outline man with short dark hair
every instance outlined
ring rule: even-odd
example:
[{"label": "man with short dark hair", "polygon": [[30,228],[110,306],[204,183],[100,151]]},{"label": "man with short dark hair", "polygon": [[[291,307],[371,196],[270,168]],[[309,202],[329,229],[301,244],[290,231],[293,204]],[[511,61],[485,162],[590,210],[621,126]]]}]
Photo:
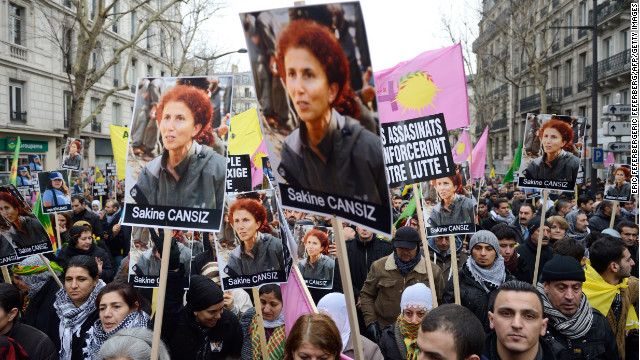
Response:
[{"label": "man with short dark hair", "polygon": [[583,210],[589,218],[592,214],[593,210],[593,206],[594,200],[589,196],[585,194],[578,196],[577,205],[578,209]]},{"label": "man with short dark hair", "polygon": [[615,336],[605,317],[596,309],[592,308],[582,290],[585,274],[580,263],[570,256],[555,255],[553,259],[546,264],[542,271],[541,282],[536,286],[542,296],[544,313],[549,320],[544,340],[550,345],[557,359],[619,359]]},{"label": "man with short dark hair", "polygon": [[92,230],[92,234],[98,237],[102,237],[103,233],[102,224],[98,216],[91,211],[85,208],[85,197],[78,195],[74,195],[72,198],[72,203],[71,203],[73,212],[72,219],[73,223],[83,220],[88,222],[91,226]]},{"label": "man with short dark hair", "polygon": [[422,320],[417,339],[417,344],[420,351],[419,360],[435,359],[442,360],[479,360],[483,350],[484,336],[482,325],[467,308],[455,304],[444,304],[434,309]]},{"label": "man with short dark hair", "polygon": [[557,241],[553,245],[553,249],[554,255],[558,255],[567,256],[572,258],[579,262],[581,266],[585,265],[587,260],[585,254],[586,249],[580,242],[575,239],[568,237],[562,239]]},{"label": "man with short dark hair", "polygon": [[516,232],[516,237],[515,239],[518,244],[523,244],[527,238],[529,234],[527,223],[534,217],[535,213],[535,208],[532,204],[528,203],[524,203],[519,207],[518,218],[512,222],[514,223],[509,224]]},{"label": "man with short dark hair", "polygon": [[[428,238],[428,245],[433,254],[430,261],[439,266],[441,270],[445,281],[448,281],[452,277],[450,244],[450,236],[437,236]],[[468,257],[468,252],[462,249],[463,247],[463,241],[455,237],[456,245],[457,264],[458,268],[454,271],[458,271],[466,261]]]},{"label": "man with short dark hair", "polygon": [[108,199],[104,208],[104,213],[102,216],[102,228],[104,232],[102,237],[106,244],[114,260],[114,268],[118,268],[121,261],[125,253],[125,249],[129,249],[130,233],[130,227],[120,225],[119,221],[121,217],[121,212],[120,205],[116,199]]},{"label": "man with short dark hair", "polygon": [[629,221],[621,221],[616,228],[616,229],[621,236],[631,254],[635,264],[632,268],[631,275],[637,277],[638,277],[639,264],[638,253],[639,249],[638,242],[638,232],[639,228],[637,224],[633,222]]},{"label": "man with short dark hair", "polygon": [[483,226],[484,229],[490,231],[490,229],[498,223],[502,222],[504,223],[511,224],[516,218],[512,213],[509,207],[509,201],[505,198],[500,198],[495,201],[493,210],[490,211],[490,218],[484,221]]},{"label": "man with short dark hair", "polygon": [[544,226],[540,228],[541,217],[537,216],[528,221],[528,227],[530,235],[523,245],[517,247],[516,250],[521,257],[525,260],[528,268],[528,275],[527,282],[533,282],[537,252],[537,248],[540,231],[542,231],[542,245],[539,265],[539,269],[542,269],[547,261],[553,257],[553,250],[548,246],[550,239],[550,229],[549,224],[545,219]]},{"label": "man with short dark hair", "polygon": [[522,360],[539,360],[556,359],[551,348],[542,338],[546,333],[548,319],[544,318],[543,307],[543,302],[539,293],[531,284],[516,280],[503,283],[494,293],[490,302],[488,315],[492,332],[487,336],[483,353],[490,360],[509,360],[513,359]]},{"label": "man with short dark hair", "polygon": [[393,323],[396,319],[398,314],[390,309],[400,309],[401,294],[407,287],[419,282],[430,285],[427,274],[427,266],[431,266],[434,280],[434,286],[438,299],[442,298],[444,283],[440,268],[424,258],[421,254],[419,245],[420,241],[419,233],[413,228],[409,226],[402,226],[396,233],[392,241],[393,253],[374,262],[371,267],[360,293],[361,308],[367,328],[368,338],[377,343],[381,334],[381,329]]},{"label": "man with short dark hair", "polygon": [[555,207],[556,214],[560,216],[565,217],[568,212],[572,211],[572,206],[571,202],[565,199],[559,199],[556,204]]},{"label": "man with short dark hair", "polygon": [[638,319],[637,314],[632,304],[638,303],[639,293],[638,278],[631,276],[631,269],[634,263],[630,253],[623,240],[605,235],[601,235],[589,248],[590,258],[585,270],[586,280],[583,286],[583,291],[586,295],[591,305],[605,315],[616,337],[616,341],[620,355],[625,360],[625,342],[626,330],[638,328]]},{"label": "man with short dark hair", "polygon": [[[596,231],[601,232],[605,229],[609,227],[610,222],[613,211],[613,202],[608,200],[603,200],[598,206],[594,214],[594,216],[589,219],[589,227],[592,231]],[[614,224],[614,228],[616,227],[619,221],[618,217],[615,215]]]},{"label": "man with short dark hair", "polygon": [[[471,310],[483,325],[485,332],[490,332],[487,310],[490,295],[502,282],[514,279],[512,275],[506,273],[503,256],[501,256],[498,239],[493,233],[485,230],[480,230],[469,239],[470,256],[459,271],[459,281],[461,305]],[[453,277],[447,283],[443,297],[444,303],[454,303],[454,290]]]},{"label": "man with short dark hair", "polygon": [[498,239],[500,247],[500,253],[504,259],[505,267],[506,270],[517,279],[523,281],[527,281],[529,272],[526,262],[516,251],[517,241],[516,243],[517,234],[517,230],[515,230],[511,227],[503,223],[500,223],[493,227],[491,231]]}]

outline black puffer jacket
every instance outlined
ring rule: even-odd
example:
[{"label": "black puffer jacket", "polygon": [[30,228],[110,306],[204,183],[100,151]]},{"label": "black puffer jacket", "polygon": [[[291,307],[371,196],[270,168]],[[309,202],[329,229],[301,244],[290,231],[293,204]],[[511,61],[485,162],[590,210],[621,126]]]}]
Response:
[{"label": "black puffer jacket", "polygon": [[[525,243],[517,247],[516,246],[516,251],[520,256],[518,260],[524,259],[527,266],[528,273],[528,277],[529,281],[532,281],[534,276],[536,256],[537,254],[537,245],[534,244],[529,237],[525,242]],[[551,260],[553,256],[553,251],[551,246],[547,245],[548,246],[542,246],[541,250],[539,266],[538,276],[540,276],[543,268],[547,261]]]},{"label": "black puffer jacket", "polygon": [[[589,224],[588,226],[591,231],[597,231],[601,232],[605,229],[609,228],[611,218],[610,214],[609,216],[605,215],[600,207],[589,220]],[[617,225],[620,220],[618,216],[614,221],[614,230]]]},{"label": "black puffer jacket", "polygon": [[[346,241],[347,257],[349,261],[351,275],[354,294],[356,300],[360,293],[372,264],[379,259],[388,256],[393,252],[393,248],[390,242],[381,239],[374,235],[370,241],[366,242],[361,241],[357,233],[354,238]],[[334,281],[340,277],[335,275]],[[340,274],[336,270],[334,274]]]},{"label": "black puffer jacket", "polygon": [[89,249],[90,250],[82,250],[70,245],[62,248],[57,255],[58,261],[60,266],[64,267],[65,265],[72,257],[80,255],[86,255],[93,258],[96,257],[101,259],[103,263],[102,266],[102,271],[100,278],[106,283],[110,283],[114,278],[116,269],[113,268],[113,264],[109,253],[101,247],[93,243]]},{"label": "black puffer jacket", "polygon": [[54,278],[50,277],[40,291],[30,300],[21,320],[23,324],[31,326],[45,333],[52,341],[55,347],[59,350],[60,346],[59,329],[60,320],[54,307],[54,303],[56,298],[56,293],[60,288]]},{"label": "black puffer jacket", "polygon": [[606,318],[597,310],[592,307],[593,317],[591,328],[585,336],[574,340],[569,339],[565,336],[561,334],[549,323],[547,327],[547,332],[543,339],[551,348],[557,359],[576,360],[591,359],[614,360],[620,359],[615,336]]},{"label": "black puffer jacket", "polygon": [[385,360],[403,360],[407,359],[407,349],[402,336],[400,333],[396,321],[393,324],[382,329],[382,334],[378,343],[381,352]]},{"label": "black puffer jacket", "polygon": [[[489,324],[488,311],[489,297],[494,290],[488,293],[483,288],[473,277],[465,263],[459,272],[460,297],[461,305],[473,312],[483,325],[486,334],[491,331]],[[453,276],[447,283],[444,291],[443,300],[444,303],[455,303],[454,293]],[[507,272],[506,274],[505,281],[516,280],[513,276]]]}]

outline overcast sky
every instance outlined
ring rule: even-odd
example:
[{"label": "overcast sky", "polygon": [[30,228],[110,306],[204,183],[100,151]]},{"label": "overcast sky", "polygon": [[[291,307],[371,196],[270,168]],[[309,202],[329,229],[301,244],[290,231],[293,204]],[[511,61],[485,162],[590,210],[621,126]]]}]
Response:
[{"label": "overcast sky", "polygon": [[[469,22],[477,34],[477,16],[469,4],[476,1],[452,0],[445,1],[439,0],[362,0],[361,2],[371,55],[373,70],[377,71],[392,67],[402,61],[412,58],[425,51],[451,45],[453,44],[444,29],[441,18],[445,16],[451,19],[461,28],[463,22]],[[205,25],[213,45],[217,44],[218,54],[247,47],[238,14],[245,12],[294,6],[294,0],[228,0],[228,7],[222,10]],[[250,71],[247,54],[234,54],[226,57],[225,62],[238,64],[240,71]],[[307,0],[307,5],[331,2]],[[230,71],[230,67],[225,71]]]}]

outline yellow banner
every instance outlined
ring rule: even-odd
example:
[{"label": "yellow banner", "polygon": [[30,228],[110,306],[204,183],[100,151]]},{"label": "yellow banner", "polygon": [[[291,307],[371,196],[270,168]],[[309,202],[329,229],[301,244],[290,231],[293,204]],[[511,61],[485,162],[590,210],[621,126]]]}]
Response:
[{"label": "yellow banner", "polygon": [[127,150],[129,134],[129,129],[126,127],[110,125],[111,140],[114,158],[117,165],[117,180],[125,180],[125,170]]}]

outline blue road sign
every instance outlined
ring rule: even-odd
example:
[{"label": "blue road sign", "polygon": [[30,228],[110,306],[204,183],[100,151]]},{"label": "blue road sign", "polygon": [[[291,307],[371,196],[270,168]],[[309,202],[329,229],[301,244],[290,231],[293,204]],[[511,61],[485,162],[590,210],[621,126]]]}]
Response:
[{"label": "blue road sign", "polygon": [[593,158],[593,162],[596,163],[603,163],[604,159],[604,153],[602,148],[593,148],[593,154],[592,152]]}]

